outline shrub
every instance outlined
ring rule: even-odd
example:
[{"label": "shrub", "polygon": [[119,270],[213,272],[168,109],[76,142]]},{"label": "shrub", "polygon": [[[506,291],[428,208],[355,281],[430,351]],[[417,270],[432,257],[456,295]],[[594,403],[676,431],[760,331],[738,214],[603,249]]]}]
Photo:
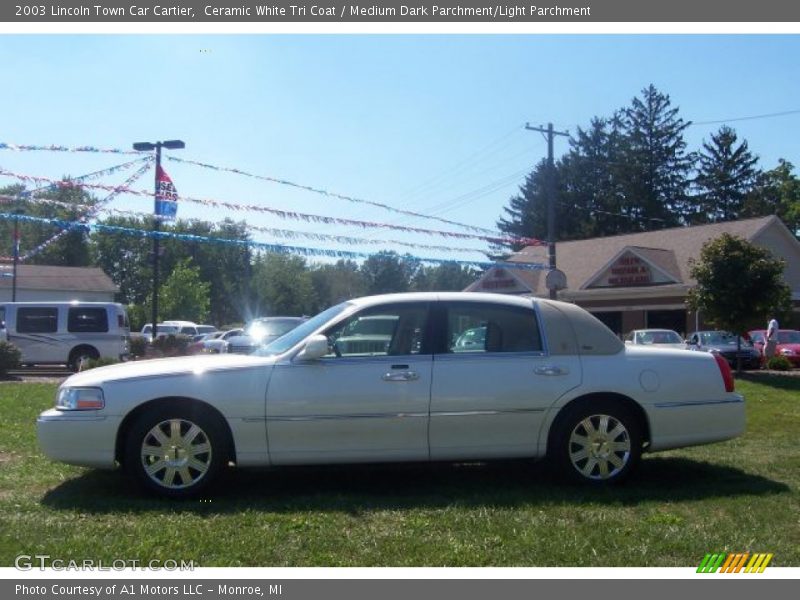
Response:
[{"label": "shrub", "polygon": [[119,363],[120,361],[111,357],[102,357],[95,359],[90,359],[84,362],[82,366],[81,371],[85,371],[90,369]]},{"label": "shrub", "polygon": [[21,352],[14,344],[4,341],[0,341],[0,377],[6,376],[8,370],[14,369],[19,367],[21,359]]},{"label": "shrub", "polygon": [[135,357],[141,357],[145,356],[148,344],[148,340],[143,336],[137,336],[135,337],[131,337],[129,346],[130,350],[130,354]]},{"label": "shrub", "polygon": [[171,334],[166,336],[157,338],[152,344],[153,348],[161,353],[165,356],[183,356],[188,354],[188,347],[192,337],[179,334],[177,335]]},{"label": "shrub", "polygon": [[792,371],[792,365],[788,358],[784,356],[774,356],[768,360],[767,364],[767,368],[771,370],[782,371]]}]

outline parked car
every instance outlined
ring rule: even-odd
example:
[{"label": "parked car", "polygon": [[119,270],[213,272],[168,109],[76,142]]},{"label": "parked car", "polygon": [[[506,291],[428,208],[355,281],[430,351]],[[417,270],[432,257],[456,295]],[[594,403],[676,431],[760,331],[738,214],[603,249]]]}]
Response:
[{"label": "parked car", "polygon": [[243,334],[236,336],[230,336],[226,341],[223,352],[243,354],[250,354],[254,352],[260,347],[270,343],[302,323],[306,319],[302,317],[266,317],[255,319],[248,324]]},{"label": "parked car", "polygon": [[[595,486],[624,480],[635,468],[642,454],[730,439],[744,432],[745,399],[736,393],[729,364],[718,354],[625,346],[604,324],[576,305],[543,299],[479,293],[419,293],[376,296],[351,300],[329,308],[249,356],[229,354],[137,362],[95,369],[69,377],[58,389],[54,407],[37,417],[38,440],[47,457],[67,463],[109,469],[121,464],[129,476],[154,493],[176,498],[195,495],[206,489],[232,461],[237,467],[401,461],[466,461],[518,457],[546,457],[560,475]],[[353,324],[373,315],[393,316],[397,324],[384,354],[336,353],[332,341]],[[482,323],[486,326],[486,348],[484,352],[455,353],[452,340]],[[423,333],[418,345],[413,338],[418,331]]]},{"label": "parked car", "polygon": [[[775,356],[784,356],[790,361],[795,368],[800,368],[800,330],[778,330]],[[763,357],[765,341],[766,341],[766,330],[756,330],[747,332],[754,346]]]},{"label": "parked car", "polygon": [[7,340],[17,346],[21,353],[21,364],[65,364],[74,371],[78,371],[86,360],[104,357],[120,360],[126,360],[129,354],[130,329],[126,310],[121,304],[105,302],[76,302],[57,301],[53,302],[10,302],[0,303],[0,321],[4,321]]},{"label": "parked car", "polygon": [[675,348],[686,349],[686,344],[683,338],[675,331],[666,329],[642,329],[631,331],[625,338],[625,343],[631,345],[654,346],[665,348]]},{"label": "parked car", "polygon": [[189,346],[190,353],[194,354],[202,352],[207,353],[219,353],[225,351],[225,345],[230,338],[237,336],[241,336],[245,331],[240,328],[223,331],[217,331],[203,335]]},{"label": "parked car", "polygon": [[[250,356],[231,354],[136,362],[95,369],[72,376],[59,387],[54,406],[37,419],[38,438],[44,453],[57,461],[100,468],[113,468],[120,463],[129,475],[150,491],[174,498],[200,494],[233,461],[238,467],[394,461],[467,461],[513,457],[546,457],[563,476],[592,485],[621,481],[634,470],[642,453],[720,441],[741,435],[745,422],[744,398],[736,393],[728,363],[718,354],[626,347],[605,325],[576,305],[548,300],[475,293],[424,293],[366,297],[339,304],[304,322]],[[367,316],[393,316],[396,322],[390,343],[382,354],[344,353],[332,342]],[[486,326],[485,351],[458,353],[453,344],[466,330]]]},{"label": "parked car", "polygon": [[[157,324],[157,337],[162,338],[171,335],[178,335],[180,327],[177,325],[164,322]],[[152,328],[152,324],[148,323],[143,326],[140,335],[144,335],[148,342],[153,342]]]},{"label": "parked car", "polygon": [[741,366],[745,369],[759,369],[761,364],[761,356],[759,352],[751,343],[740,336],[724,331],[700,331],[691,334],[687,341],[688,348],[692,350],[715,353],[723,357],[734,369],[737,365],[737,358],[741,359]]}]

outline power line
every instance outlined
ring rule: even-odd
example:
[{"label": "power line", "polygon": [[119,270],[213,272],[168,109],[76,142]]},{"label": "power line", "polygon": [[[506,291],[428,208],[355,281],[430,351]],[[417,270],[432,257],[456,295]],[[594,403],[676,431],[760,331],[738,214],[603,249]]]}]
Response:
[{"label": "power line", "polygon": [[796,114],[800,114],[800,109],[786,111],[749,116],[739,117],[721,120],[702,121],[692,122],[689,123],[690,126],[695,125],[703,125],[724,124],[724,123],[771,118]]}]

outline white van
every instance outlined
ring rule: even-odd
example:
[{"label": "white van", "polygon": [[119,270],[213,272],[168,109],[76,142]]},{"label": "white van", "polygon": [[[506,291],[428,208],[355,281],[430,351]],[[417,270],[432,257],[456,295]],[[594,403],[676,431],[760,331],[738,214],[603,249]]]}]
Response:
[{"label": "white van", "polygon": [[75,301],[71,302],[10,302],[0,303],[0,321],[4,321],[8,341],[18,347],[22,355],[21,364],[65,364],[77,372],[83,360],[104,357],[125,360],[129,354],[130,329],[127,314],[123,305],[116,303]]}]

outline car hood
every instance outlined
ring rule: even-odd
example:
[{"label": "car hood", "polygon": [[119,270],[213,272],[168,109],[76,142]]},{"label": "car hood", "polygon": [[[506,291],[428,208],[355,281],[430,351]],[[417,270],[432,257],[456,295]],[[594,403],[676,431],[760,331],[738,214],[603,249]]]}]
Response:
[{"label": "car hood", "polygon": [[76,386],[98,386],[111,382],[140,378],[181,375],[208,371],[263,367],[274,364],[274,357],[256,357],[247,355],[231,354],[214,354],[207,356],[201,355],[186,357],[181,357],[134,361],[96,368],[73,375],[65,381],[63,385]]}]

